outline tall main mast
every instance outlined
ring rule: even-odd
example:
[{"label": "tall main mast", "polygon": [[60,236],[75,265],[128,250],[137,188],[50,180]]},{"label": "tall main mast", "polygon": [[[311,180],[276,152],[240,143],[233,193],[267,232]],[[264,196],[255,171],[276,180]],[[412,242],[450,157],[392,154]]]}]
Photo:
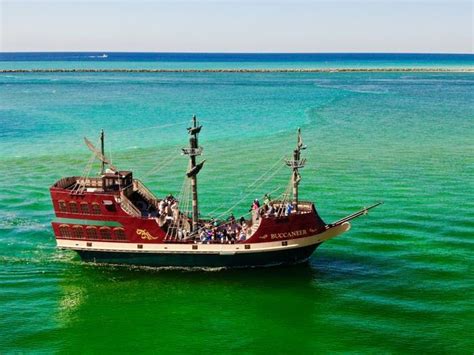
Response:
[{"label": "tall main mast", "polygon": [[298,187],[301,180],[301,176],[299,173],[299,169],[304,167],[306,159],[301,159],[301,150],[307,149],[303,142],[301,134],[301,130],[302,129],[298,128],[297,135],[297,143],[296,147],[293,152],[293,159],[286,160],[286,165],[292,168],[292,174],[293,196],[293,203],[296,211],[298,208]]},{"label": "tall main mast", "polygon": [[[105,156],[105,148],[104,135],[104,131],[102,128],[100,137],[101,145],[101,153],[104,158]],[[105,172],[105,163],[103,159],[101,159],[101,173],[99,174],[103,175]]]},{"label": "tall main mast", "polygon": [[196,164],[196,157],[202,154],[202,148],[198,144],[198,136],[202,127],[198,125],[197,119],[194,114],[192,121],[192,127],[187,128],[188,132],[190,136],[189,140],[190,146],[189,148],[182,148],[183,154],[188,155],[190,160],[190,170],[186,173],[187,177],[191,179],[192,195],[192,227],[191,231],[197,231],[199,217],[198,200],[197,175],[203,166],[205,160],[200,163]]}]

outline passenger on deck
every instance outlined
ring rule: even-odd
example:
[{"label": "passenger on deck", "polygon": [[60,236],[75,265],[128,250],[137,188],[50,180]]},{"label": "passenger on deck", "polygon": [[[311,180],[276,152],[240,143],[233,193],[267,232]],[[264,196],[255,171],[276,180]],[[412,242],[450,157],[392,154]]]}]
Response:
[{"label": "passenger on deck", "polygon": [[268,206],[268,208],[265,215],[268,217],[270,217],[274,216],[275,212],[275,210],[273,204],[274,203],[270,203]]},{"label": "passenger on deck", "polygon": [[178,202],[177,200],[173,200],[170,206],[171,211],[173,219],[174,220],[176,221],[178,219],[179,213],[179,209]]},{"label": "passenger on deck", "polygon": [[221,243],[227,243],[228,239],[227,229],[223,229],[221,233]]},{"label": "passenger on deck", "polygon": [[159,208],[160,215],[164,214],[165,209],[166,205],[166,201],[164,199],[160,201],[159,204],[158,208]]},{"label": "passenger on deck", "polygon": [[227,220],[231,223],[230,224],[236,223],[235,222],[235,215],[234,217],[233,213],[231,213]]},{"label": "passenger on deck", "polygon": [[265,205],[269,205],[271,200],[271,198],[269,194],[268,193],[264,195],[264,197],[263,201]]},{"label": "passenger on deck", "polygon": [[242,224],[242,229],[241,230],[246,233],[247,233],[248,227],[248,225],[244,222],[243,226]]},{"label": "passenger on deck", "polygon": [[207,233],[205,229],[202,229],[200,233],[199,234],[199,239],[201,243],[205,243],[207,240]]},{"label": "passenger on deck", "polygon": [[250,208],[249,212],[252,212],[252,217],[254,221],[254,222],[259,219],[259,214],[260,204],[258,199],[255,199],[252,204],[251,209]]},{"label": "passenger on deck", "polygon": [[286,216],[290,215],[292,213],[293,209],[293,205],[289,202],[288,201],[286,208]]},{"label": "passenger on deck", "polygon": [[252,209],[256,210],[260,208],[260,204],[258,199],[255,199],[253,203]]},{"label": "passenger on deck", "polygon": [[239,237],[239,241],[245,241],[246,239],[246,234],[243,229],[240,233]]},{"label": "passenger on deck", "polygon": [[236,236],[235,229],[235,223],[234,225],[230,225],[227,227],[228,243],[234,243],[235,241]]}]

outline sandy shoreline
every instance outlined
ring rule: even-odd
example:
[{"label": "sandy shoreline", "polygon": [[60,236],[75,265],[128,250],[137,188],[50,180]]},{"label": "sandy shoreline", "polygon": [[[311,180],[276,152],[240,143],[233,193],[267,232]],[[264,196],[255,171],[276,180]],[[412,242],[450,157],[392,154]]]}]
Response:
[{"label": "sandy shoreline", "polygon": [[65,69],[53,68],[51,69],[0,69],[0,73],[328,73],[351,72],[401,72],[424,73],[470,73],[474,72],[474,68],[342,68],[296,69]]}]

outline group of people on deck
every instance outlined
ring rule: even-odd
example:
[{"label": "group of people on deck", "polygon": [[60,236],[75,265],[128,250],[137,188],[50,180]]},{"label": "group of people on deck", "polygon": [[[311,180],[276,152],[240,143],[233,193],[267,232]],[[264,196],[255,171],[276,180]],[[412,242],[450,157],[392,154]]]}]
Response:
[{"label": "group of people on deck", "polygon": [[177,219],[179,214],[179,210],[178,201],[179,200],[175,199],[173,195],[169,194],[166,198],[161,200],[158,205],[158,217],[162,220],[162,224],[168,221],[172,221]]},{"label": "group of people on deck", "polygon": [[238,241],[245,241],[247,238],[247,234],[249,230],[248,226],[244,217],[242,216],[237,223],[237,221],[232,213],[227,220],[226,223],[219,225],[217,221],[213,219],[202,228],[199,234],[199,241],[204,244],[213,243],[232,244]]},{"label": "group of people on deck", "polygon": [[[218,243],[225,244],[231,244],[238,242],[245,241],[252,230],[243,216],[237,221],[232,213],[224,223],[219,223],[217,220],[213,219],[201,226],[196,234],[194,233],[190,234],[186,228],[182,227],[177,228],[174,236],[171,236],[172,239],[177,239],[181,241],[191,240],[195,243],[210,244]],[[284,205],[280,204],[276,207],[269,194],[265,194],[262,207],[258,199],[254,200],[249,211],[252,215],[251,226],[258,226],[261,217],[272,217],[287,216],[294,212],[294,207],[292,203],[288,202]],[[165,199],[161,200],[159,204],[159,215],[163,222],[170,222],[177,221],[179,217],[178,201],[172,195],[168,195]]]},{"label": "group of people on deck", "polygon": [[276,217],[284,215],[287,216],[291,214],[294,210],[294,206],[291,202],[287,202],[284,206],[280,205],[277,209],[271,199],[269,194],[264,194],[264,204],[261,208],[258,198],[254,200],[251,207],[249,211],[252,213],[252,218],[255,223],[261,217]]}]

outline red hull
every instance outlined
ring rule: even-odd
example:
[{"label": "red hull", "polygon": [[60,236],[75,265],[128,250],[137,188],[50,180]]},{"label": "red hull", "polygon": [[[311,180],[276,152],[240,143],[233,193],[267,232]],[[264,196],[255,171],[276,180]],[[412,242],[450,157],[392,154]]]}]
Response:
[{"label": "red hull", "polygon": [[[156,218],[132,216],[125,211],[120,202],[120,194],[110,193],[85,192],[81,194],[74,194],[69,190],[55,185],[50,190],[55,213],[57,218],[52,224],[55,235],[58,239],[99,240],[106,242],[113,242],[118,241],[130,243],[155,244],[177,242],[176,240],[170,241],[165,230],[159,226]],[[247,244],[268,242],[278,240],[288,240],[307,237],[322,232],[328,228],[318,215],[312,204],[307,213],[292,214],[288,216],[274,217],[262,217],[258,229],[251,234],[246,240],[241,242]],[[192,239],[179,243],[193,243]],[[94,234],[98,237],[91,238]]]}]

